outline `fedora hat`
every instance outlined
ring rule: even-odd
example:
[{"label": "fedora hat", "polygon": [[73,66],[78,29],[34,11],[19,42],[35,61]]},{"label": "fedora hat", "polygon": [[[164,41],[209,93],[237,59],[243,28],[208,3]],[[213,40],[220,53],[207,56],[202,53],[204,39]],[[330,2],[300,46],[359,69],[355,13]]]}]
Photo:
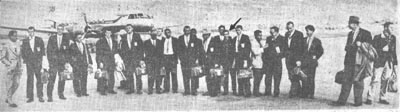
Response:
[{"label": "fedora hat", "polygon": [[356,16],[350,16],[349,19],[349,23],[360,23],[360,18]]}]

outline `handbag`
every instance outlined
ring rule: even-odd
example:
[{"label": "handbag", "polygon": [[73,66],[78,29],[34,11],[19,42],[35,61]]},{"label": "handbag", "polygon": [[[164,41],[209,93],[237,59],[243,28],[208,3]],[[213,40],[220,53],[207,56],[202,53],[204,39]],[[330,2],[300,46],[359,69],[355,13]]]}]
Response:
[{"label": "handbag", "polygon": [[203,76],[203,71],[201,66],[194,66],[196,67],[192,67],[191,70],[191,76],[194,77],[199,77]]},{"label": "handbag", "polygon": [[343,84],[345,79],[345,75],[344,70],[340,70],[342,71],[337,72],[335,78],[335,82],[339,84]]},{"label": "handbag", "polygon": [[393,69],[393,73],[392,71],[391,77],[388,82],[388,92],[392,92],[396,93],[398,90],[397,75],[394,67]]},{"label": "handbag", "polygon": [[294,74],[299,76],[303,79],[307,78],[307,75],[302,71],[300,67],[295,67],[294,70]]},{"label": "handbag", "polygon": [[64,67],[66,68],[60,73],[61,79],[62,80],[73,80],[74,78],[73,74],[73,70],[72,66],[68,63],[67,64],[66,63]]},{"label": "handbag", "polygon": [[41,82],[44,84],[48,82],[49,74],[48,69],[47,71],[46,69],[42,71],[41,74]]},{"label": "handbag", "polygon": [[167,73],[166,72],[165,67],[162,67],[160,70],[160,75],[162,76],[166,76]]},{"label": "handbag", "polygon": [[240,69],[238,74],[237,75],[238,80],[239,79],[248,78],[252,78],[253,76],[253,71],[250,69]]},{"label": "handbag", "polygon": [[104,78],[105,79],[109,79],[109,75],[107,71],[106,70],[102,70],[98,69],[95,73],[94,77],[95,79],[99,79]]}]

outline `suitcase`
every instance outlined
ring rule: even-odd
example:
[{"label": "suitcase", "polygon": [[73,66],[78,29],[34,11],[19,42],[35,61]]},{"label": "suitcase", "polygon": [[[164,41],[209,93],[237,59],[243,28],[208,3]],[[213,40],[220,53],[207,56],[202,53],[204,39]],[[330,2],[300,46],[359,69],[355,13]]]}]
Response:
[{"label": "suitcase", "polygon": [[160,76],[166,76],[166,71],[165,67],[162,67],[160,70]]},{"label": "suitcase", "polygon": [[95,74],[94,78],[97,79],[103,78],[108,80],[109,78],[109,73],[105,70],[100,70],[100,69],[96,71]]},{"label": "suitcase", "polygon": [[146,68],[138,67],[136,69],[136,75],[146,75]]},{"label": "suitcase", "polygon": [[71,71],[65,70],[60,73],[61,79],[62,80],[73,80],[74,78],[73,73]]},{"label": "suitcase", "polygon": [[211,77],[219,77],[224,76],[223,71],[223,69],[221,68],[211,68],[210,71]]},{"label": "suitcase", "polygon": [[253,71],[250,69],[240,69],[238,74],[237,75],[238,80],[239,79],[246,78],[252,78],[253,76]]}]

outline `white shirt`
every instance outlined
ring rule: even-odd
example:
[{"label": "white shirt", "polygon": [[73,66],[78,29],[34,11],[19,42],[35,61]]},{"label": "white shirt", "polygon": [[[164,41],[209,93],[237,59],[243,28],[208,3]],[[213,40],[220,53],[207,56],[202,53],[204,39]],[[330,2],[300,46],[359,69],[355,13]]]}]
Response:
[{"label": "white shirt", "polygon": [[293,30],[289,36],[288,39],[288,46],[290,49],[290,46],[293,34],[294,34],[295,30]]},{"label": "white shirt", "polygon": [[153,46],[156,46],[156,40],[151,39],[151,42]]},{"label": "white shirt", "polygon": [[131,48],[131,44],[132,38],[133,33],[128,33],[127,36],[127,42],[128,40],[127,44],[128,42],[128,47]]},{"label": "white shirt", "polygon": [[190,35],[184,35],[185,44],[188,48],[188,46],[190,39]]},{"label": "white shirt", "polygon": [[353,33],[353,39],[352,43],[354,43],[356,39],[359,32],[359,26],[358,29],[357,27]]},{"label": "white shirt", "polygon": [[159,40],[162,40],[162,36],[157,36],[158,41]]},{"label": "white shirt", "polygon": [[60,35],[57,34],[57,45],[59,49],[60,49],[62,41],[62,37],[64,36]]},{"label": "white shirt", "polygon": [[165,38],[164,47],[164,54],[166,55],[170,55],[174,54],[172,44],[172,38],[171,40],[172,37],[168,38]]},{"label": "white shirt", "polygon": [[205,40],[203,47],[204,46],[205,53],[206,51],[207,53],[208,48],[211,38],[209,36],[209,38]]},{"label": "white shirt", "polygon": [[222,42],[224,40],[224,36],[220,35],[219,37]]},{"label": "white shirt", "polygon": [[312,42],[315,37],[312,35],[312,36],[307,38],[307,49],[309,52],[310,49],[310,45],[311,47]]},{"label": "white shirt", "polygon": [[84,47],[82,42],[77,42],[77,45],[79,49],[82,54],[84,53]]},{"label": "white shirt", "polygon": [[35,38],[37,37],[33,36],[35,37],[30,37],[31,39],[29,41],[30,46],[33,52],[35,51],[34,45],[35,47],[34,43],[35,45]]},{"label": "white shirt", "polygon": [[238,49],[239,44],[242,34],[241,34],[237,36],[237,39],[235,43],[235,51],[238,52],[239,52]]},{"label": "white shirt", "polygon": [[112,50],[113,43],[112,42],[111,38],[107,37],[106,38],[107,42],[111,50]]}]

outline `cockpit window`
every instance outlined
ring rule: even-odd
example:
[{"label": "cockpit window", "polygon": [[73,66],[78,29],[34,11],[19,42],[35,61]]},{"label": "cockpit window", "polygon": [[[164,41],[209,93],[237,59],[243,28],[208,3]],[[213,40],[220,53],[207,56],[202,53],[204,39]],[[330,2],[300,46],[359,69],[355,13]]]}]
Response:
[{"label": "cockpit window", "polygon": [[137,14],[130,14],[128,18],[129,19],[151,19],[152,17],[148,15],[144,15],[143,13],[139,13]]}]

